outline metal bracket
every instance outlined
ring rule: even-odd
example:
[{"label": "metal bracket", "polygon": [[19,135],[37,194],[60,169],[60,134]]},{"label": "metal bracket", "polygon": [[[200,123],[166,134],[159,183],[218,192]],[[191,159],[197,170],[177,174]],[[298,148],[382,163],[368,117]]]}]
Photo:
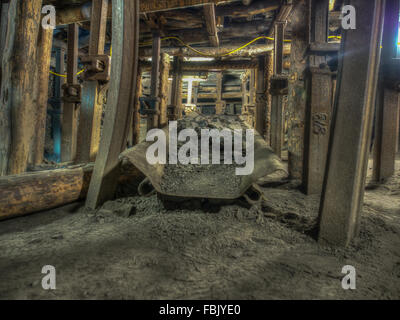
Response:
[{"label": "metal bracket", "polygon": [[150,97],[141,97],[139,98],[140,104],[140,114],[145,115],[153,114],[157,114],[159,113],[157,109],[156,108],[159,101],[159,99],[158,98]]},{"label": "metal bracket", "polygon": [[81,102],[82,92],[82,85],[78,84],[69,84],[67,83],[62,85],[63,92],[62,101],[68,103],[79,103]]},{"label": "metal bracket", "polygon": [[288,93],[288,78],[289,77],[280,75],[278,76],[274,76],[271,78],[270,87],[270,94],[273,95],[277,96],[278,95],[287,95]]},{"label": "metal bracket", "polygon": [[84,80],[89,81],[96,81],[107,82],[110,80],[111,72],[111,57],[108,55],[89,55],[81,58],[82,62],[85,66]]}]

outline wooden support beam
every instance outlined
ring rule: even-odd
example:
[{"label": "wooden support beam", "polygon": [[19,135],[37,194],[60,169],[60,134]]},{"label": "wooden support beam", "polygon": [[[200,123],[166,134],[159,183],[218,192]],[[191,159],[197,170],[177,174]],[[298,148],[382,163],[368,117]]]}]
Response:
[{"label": "wooden support beam", "polygon": [[125,148],[131,122],[128,115],[132,114],[138,70],[139,20],[139,0],[133,0],[127,1],[121,0],[112,0],[113,9],[112,30],[113,35],[112,44],[113,48],[111,81],[104,122],[104,127],[98,155],[95,164],[93,175],[91,179],[90,185],[86,202],[87,207],[94,209],[101,205],[106,201],[114,198],[119,174],[120,166],[119,155]]},{"label": "wooden support beam", "polygon": [[151,77],[151,89],[150,97],[155,101],[154,110],[148,110],[147,119],[147,132],[155,128],[158,128],[159,123],[160,107],[159,95],[160,89],[160,76],[161,54],[161,40],[159,31],[153,31],[153,47]]},{"label": "wooden support beam", "polygon": [[245,17],[253,16],[259,14],[261,14],[279,9],[281,2],[280,0],[271,0],[267,1],[258,1],[251,4],[245,7],[243,7],[242,3],[236,3],[229,6],[221,6],[217,7],[217,11],[216,12],[217,16]]},{"label": "wooden support beam", "polygon": [[6,33],[6,38],[2,38],[1,47],[2,49],[0,53],[2,59],[0,60],[1,66],[1,80],[0,103],[0,176],[4,176],[8,174],[8,163],[10,155],[11,137],[11,111],[12,101],[9,97],[9,94],[12,90],[12,84],[14,53],[15,33],[17,17],[17,2],[15,0],[9,3],[1,3],[2,8],[1,33],[2,37]]},{"label": "wooden support beam", "polygon": [[376,105],[375,140],[373,174],[373,179],[377,182],[384,182],[395,173],[395,164],[397,143],[398,127],[399,88],[388,87],[395,81],[400,82],[400,75],[397,74],[397,79],[390,79],[388,70],[396,70],[397,44],[397,32],[399,25],[398,21],[399,11],[399,1],[395,0],[386,0],[385,19],[380,73],[379,77],[377,103]]},{"label": "wooden support beam", "polygon": [[182,62],[182,71],[206,71],[211,72],[215,71],[232,70],[239,70],[256,69],[258,66],[258,60],[228,60],[224,61],[216,60],[215,61],[193,62]]},{"label": "wooden support beam", "polygon": [[286,22],[275,22],[274,43],[275,48],[274,53],[274,76],[271,80],[271,90],[270,92],[272,96],[271,111],[271,128],[270,132],[271,146],[273,150],[278,157],[281,157],[284,137],[284,112],[283,108],[284,100],[284,96],[287,95],[287,76],[283,75],[283,57],[284,59],[283,51]]},{"label": "wooden support beam", "polygon": [[16,10],[16,21],[9,20],[10,24],[16,23],[15,29],[9,25],[9,32],[15,32],[15,39],[11,60],[12,66],[12,76],[6,81],[11,81],[9,91],[5,92],[3,98],[10,102],[11,122],[11,138],[9,142],[11,146],[8,162],[8,174],[19,174],[26,171],[34,134],[35,123],[31,120],[35,118],[35,111],[36,103],[32,103],[37,93],[34,92],[36,78],[35,80],[37,64],[32,62],[36,61],[37,53],[37,44],[40,25],[41,8],[42,0],[22,1],[15,0],[10,2],[10,10]]},{"label": "wooden support beam", "polygon": [[183,84],[182,77],[182,58],[175,55],[173,65],[173,76],[172,85],[171,92],[172,90],[171,99],[171,104],[168,108],[168,120],[173,121],[181,118],[182,110],[182,82]]},{"label": "wooden support beam", "polygon": [[378,94],[375,139],[374,157],[373,168],[373,180],[377,182],[384,182],[389,178],[394,175],[395,171],[396,150],[397,144],[399,109],[399,92],[397,91],[385,88],[380,88]]},{"label": "wooden support beam", "polygon": [[220,114],[222,114],[224,111],[225,103],[223,100],[223,74],[222,72],[218,72],[217,74],[217,78],[216,87],[217,87],[216,92],[216,99],[215,110],[217,115]]},{"label": "wooden support beam", "polygon": [[[77,140],[78,110],[78,104],[73,102],[65,102],[63,107],[62,128],[61,158],[61,162],[75,161],[76,156]],[[78,60],[79,38],[79,24],[72,24],[68,26],[68,40],[67,63],[67,86],[72,86],[78,84],[77,74],[78,70]]]},{"label": "wooden support beam", "polygon": [[196,82],[193,83],[193,104],[197,105],[198,101],[199,88],[200,84],[200,83],[196,81]]},{"label": "wooden support beam", "polygon": [[167,54],[163,53],[161,55],[160,82],[160,90],[159,95],[160,103],[159,105],[160,111],[158,127],[161,128],[168,124],[168,119],[167,115],[168,97],[169,78],[170,64],[170,58]]},{"label": "wooden support beam", "polygon": [[261,136],[265,137],[266,131],[267,108],[268,98],[268,84],[267,79],[268,69],[267,69],[270,64],[271,55],[264,55],[259,57],[258,69],[256,69],[256,107],[255,122],[256,124],[255,129]]},{"label": "wooden support beam", "polygon": [[53,33],[53,29],[48,29],[40,28],[38,46],[37,67],[38,81],[38,95],[37,100],[35,136],[32,151],[33,157],[32,161],[34,165],[39,165],[43,163],[44,157],[45,134],[46,130],[46,123],[48,104],[49,80],[49,73],[50,69],[52,45]]},{"label": "wooden support beam", "polygon": [[[274,45],[271,43],[266,43],[268,44],[252,45],[247,47],[239,51],[233,53],[228,57],[239,57],[243,58],[248,57],[255,57],[264,54],[273,50]],[[242,42],[233,44],[222,45],[218,48],[214,47],[203,47],[198,50],[207,55],[214,56],[227,53],[232,51],[236,49],[244,44],[243,40]],[[164,52],[172,56],[199,57],[204,57],[204,55],[198,53],[185,47],[163,46],[160,52]],[[152,48],[141,48],[140,53],[140,57],[152,57]],[[284,49],[284,55],[290,55],[290,44],[285,44]]]},{"label": "wooden support beam", "polygon": [[[78,132],[78,138],[76,163],[86,163],[95,160],[99,146],[100,136],[103,101],[100,85],[98,81],[85,81],[83,85]],[[106,33],[108,0],[93,0],[92,4],[91,13],[90,41],[89,48],[89,56],[104,55],[105,34]]]},{"label": "wooden support beam", "polygon": [[[313,52],[308,56],[309,71],[307,76],[310,89],[310,95],[306,113],[304,150],[303,175],[303,186],[307,194],[320,194],[322,190],[328,150],[332,108],[331,100],[332,92],[332,73],[327,63],[327,58],[324,52]],[[328,26],[329,0],[309,0],[308,10],[311,17],[310,40],[310,44],[317,43],[328,44]]]},{"label": "wooden support beam", "polygon": [[307,100],[306,80],[307,60],[303,58],[307,55],[308,47],[308,33],[309,29],[308,20],[304,16],[307,11],[307,0],[301,0],[296,2],[293,6],[292,14],[289,19],[289,23],[291,27],[292,33],[290,64],[288,92],[288,105],[287,105],[289,117],[288,126],[288,150],[289,174],[291,178],[298,179],[302,179],[303,173],[304,139],[305,116]]},{"label": "wooden support beam", "polygon": [[[173,10],[176,9],[197,6],[202,6],[206,4],[217,4],[231,2],[238,0],[167,0],[162,0],[164,1],[156,0],[147,0],[145,1],[141,1],[140,6],[140,12],[144,14],[145,13]],[[77,6],[59,10],[57,10],[57,25],[69,25],[69,24],[86,22],[91,20],[91,7],[90,3],[82,6]],[[112,14],[112,9],[110,6],[107,14],[107,18],[111,18]]]},{"label": "wooden support beam", "polygon": [[343,30],[338,73],[338,77],[334,116],[332,124],[332,135],[329,147],[328,159],[323,191],[321,200],[319,226],[319,241],[323,243],[346,246],[358,235],[359,231],[368,161],[379,68],[385,1],[381,0],[368,1],[360,0],[350,0],[349,4],[355,7],[357,14],[357,30]]},{"label": "wooden support beam", "polygon": [[219,42],[218,31],[216,21],[215,4],[206,4],[204,7],[204,15],[206,23],[206,27],[209,37],[210,42],[212,46],[217,47],[219,46]]},{"label": "wooden support beam", "polygon": [[131,132],[128,139],[128,147],[132,147],[139,143],[140,139],[140,128],[141,116],[139,110],[140,112],[140,102],[139,98],[141,97],[142,93],[142,72],[140,66],[139,68],[136,83],[134,102],[133,114],[131,118],[132,119]]},{"label": "wooden support beam", "polygon": [[[84,199],[87,195],[90,181],[93,172],[94,164],[92,163],[84,166],[26,173],[10,176],[0,177],[0,220],[13,218],[55,208]],[[119,185],[124,186],[128,184],[138,184],[143,178],[141,172],[129,162],[124,162],[121,169],[121,174],[118,179]]]}]

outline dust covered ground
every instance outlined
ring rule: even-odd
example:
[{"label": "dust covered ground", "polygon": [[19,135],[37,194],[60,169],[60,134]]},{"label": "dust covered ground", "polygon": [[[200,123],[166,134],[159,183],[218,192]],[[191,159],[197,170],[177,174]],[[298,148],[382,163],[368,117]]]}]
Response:
[{"label": "dust covered ground", "polygon": [[[249,209],[236,205],[223,206],[219,212],[181,209],[166,211],[155,195],[149,198],[135,196],[121,199],[106,205],[109,210],[127,203],[135,205],[136,213],[126,218],[103,210],[95,214],[83,210],[81,202],[53,210],[0,223],[0,299],[400,299],[400,158],[395,177],[382,186],[369,185],[366,195],[360,236],[347,250],[319,245],[314,239],[319,200],[317,196],[307,197],[298,190],[296,183],[278,179],[265,183],[263,188],[266,199],[262,204]],[[41,288],[41,270],[44,265],[54,265],[57,272],[57,290],[46,291]],[[342,270],[343,265],[353,265],[357,271],[357,290],[344,291],[341,286]]]}]

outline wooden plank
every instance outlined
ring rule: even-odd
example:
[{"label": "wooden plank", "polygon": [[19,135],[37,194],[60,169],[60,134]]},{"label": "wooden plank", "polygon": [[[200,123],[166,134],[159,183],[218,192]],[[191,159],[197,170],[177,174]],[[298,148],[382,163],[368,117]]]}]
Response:
[{"label": "wooden plank", "polygon": [[138,70],[139,21],[139,0],[128,1],[120,0],[112,1],[113,9],[112,29],[113,37],[112,42],[113,48],[111,81],[104,122],[104,129],[100,145],[99,153],[96,160],[94,171],[91,181],[86,202],[86,206],[93,209],[97,207],[106,201],[114,198],[120,166],[119,155],[125,148],[131,122],[128,116],[132,111],[134,103],[135,92]]},{"label": "wooden plank", "polygon": [[[361,215],[371,136],[380,57],[385,1],[379,0],[365,2],[364,0],[350,0],[349,4],[354,6],[357,13],[357,30],[343,30],[337,85],[337,90],[335,102],[335,110],[332,125],[332,135],[329,147],[328,159],[323,191],[321,200],[319,224],[319,242],[346,246],[358,235]],[[361,46],[365,50],[358,50]]]},{"label": "wooden plank", "polygon": [[206,27],[209,37],[210,42],[212,46],[217,47],[219,46],[219,42],[218,31],[216,23],[216,21],[215,4],[207,4],[205,5],[204,6],[204,15],[206,23]]},{"label": "wooden plank", "polygon": [[[76,103],[66,102],[64,104],[62,122],[62,133],[61,156],[61,162],[75,161],[77,144],[78,107]],[[79,24],[72,24],[68,26],[68,41],[67,64],[67,85],[74,85],[78,84],[77,74],[78,70],[78,60],[79,38]]]},{"label": "wooden plank", "polygon": [[[100,87],[98,81],[85,81],[83,85],[78,132],[78,138],[76,163],[86,163],[95,160],[99,146],[100,138],[101,123],[103,104],[103,100],[100,91]],[[104,54],[105,32],[106,32],[108,0],[93,0],[91,15],[90,39],[89,50],[89,55],[97,55]]]},{"label": "wooden plank", "polygon": [[36,115],[35,134],[34,143],[32,147],[33,160],[33,164],[36,165],[42,164],[44,157],[45,133],[46,129],[46,123],[48,104],[49,80],[49,75],[51,59],[53,33],[53,29],[48,29],[40,28],[38,46],[37,68],[38,80],[37,79],[38,87],[38,91]]}]

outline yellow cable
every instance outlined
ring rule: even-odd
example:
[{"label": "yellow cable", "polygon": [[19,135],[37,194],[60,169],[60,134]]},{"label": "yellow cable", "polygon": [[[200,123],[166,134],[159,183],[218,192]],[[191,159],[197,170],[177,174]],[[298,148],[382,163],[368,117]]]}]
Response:
[{"label": "yellow cable", "polygon": [[[54,75],[57,76],[65,78],[67,78],[67,75],[60,74],[50,71],[49,72],[49,73]],[[80,70],[77,74],[78,75],[79,75],[85,71],[85,69]],[[112,46],[110,46],[110,55],[112,58]]]},{"label": "yellow cable", "polygon": [[[67,76],[68,75],[59,74],[52,71],[49,71],[49,73],[54,75],[57,76],[66,78]],[[83,68],[82,70],[81,70],[76,74],[79,75],[85,71]]]}]

